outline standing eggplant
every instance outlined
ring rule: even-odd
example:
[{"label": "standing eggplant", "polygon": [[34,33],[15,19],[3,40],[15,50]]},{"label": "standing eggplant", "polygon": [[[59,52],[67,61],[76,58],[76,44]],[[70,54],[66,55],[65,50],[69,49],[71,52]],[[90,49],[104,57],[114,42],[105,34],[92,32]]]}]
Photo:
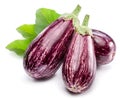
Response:
[{"label": "standing eggplant", "polygon": [[98,30],[93,29],[92,31],[93,33],[93,42],[94,40],[95,51],[97,63],[98,66],[107,64],[111,62],[114,58],[116,50],[116,46],[114,41],[110,36],[103,32]]},{"label": "standing eggplant", "polygon": [[78,5],[75,10],[74,10],[72,14],[66,14],[61,17],[54,22],[50,25],[41,33],[36,37],[30,45],[26,52],[25,56],[24,57],[24,63],[23,61],[24,67],[25,69],[28,74],[29,75],[34,78],[36,79],[47,78],[53,76],[60,66],[60,64],[65,54],[69,44],[68,44],[71,38],[74,31],[74,22],[76,21],[74,17],[78,17],[77,16],[80,11],[81,7]]},{"label": "standing eggplant", "polygon": [[68,52],[66,55],[62,70],[62,73],[63,79],[67,89],[72,92],[75,93],[80,93],[88,88],[92,83],[95,76],[96,70],[96,59],[95,54],[93,41],[91,36],[92,34],[91,30],[87,27],[89,18],[89,15],[86,15],[83,22],[82,26],[79,26],[82,28],[76,29],[79,31],[75,32],[74,33],[69,47]]}]

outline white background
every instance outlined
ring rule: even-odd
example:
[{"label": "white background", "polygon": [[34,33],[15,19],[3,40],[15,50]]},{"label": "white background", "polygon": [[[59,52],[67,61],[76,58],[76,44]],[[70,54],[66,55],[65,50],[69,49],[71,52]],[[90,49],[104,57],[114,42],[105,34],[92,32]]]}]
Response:
[{"label": "white background", "polygon": [[[75,99],[120,99],[120,39],[120,14],[119,8],[120,10],[120,5],[119,0],[0,0],[0,99],[54,99],[56,98]],[[30,78],[25,72],[23,68],[22,57],[20,57],[13,53],[5,49],[5,46],[12,41],[16,39],[22,39],[21,34],[17,33],[16,28],[21,25],[27,23],[27,24],[32,23],[34,23],[35,19],[35,11],[39,8],[45,7],[48,8],[54,9],[58,12],[61,13],[70,12],[74,9],[77,4],[79,4],[82,6],[82,10],[80,14],[80,20],[82,20],[84,15],[87,13],[91,15],[89,26],[92,28],[95,28],[104,31],[110,35],[115,41],[117,46],[117,50],[116,55],[114,61],[107,65],[103,66],[97,70],[97,72],[95,80],[93,84],[89,90],[82,94],[74,95],[75,94],[70,94],[65,88],[61,75],[61,69],[59,69],[59,70],[54,77],[48,80],[42,81],[36,81]]]}]

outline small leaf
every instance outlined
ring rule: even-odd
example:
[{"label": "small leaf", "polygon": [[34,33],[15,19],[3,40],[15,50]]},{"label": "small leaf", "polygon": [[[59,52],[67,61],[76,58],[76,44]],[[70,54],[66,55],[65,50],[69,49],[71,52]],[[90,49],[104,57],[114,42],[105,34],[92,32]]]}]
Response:
[{"label": "small leaf", "polygon": [[30,39],[17,40],[16,40],[12,42],[6,46],[7,49],[14,52],[19,55],[23,55],[27,48],[31,42],[33,38],[28,38]]},{"label": "small leaf", "polygon": [[33,24],[25,24],[23,25],[22,25],[16,29],[24,38],[36,37],[37,35],[35,32],[35,25]]},{"label": "small leaf", "polygon": [[45,8],[41,8],[37,10],[36,13],[36,19],[35,32],[38,34],[39,33],[46,27],[50,24],[57,19],[59,19],[57,18],[61,15],[57,13],[53,10]]}]

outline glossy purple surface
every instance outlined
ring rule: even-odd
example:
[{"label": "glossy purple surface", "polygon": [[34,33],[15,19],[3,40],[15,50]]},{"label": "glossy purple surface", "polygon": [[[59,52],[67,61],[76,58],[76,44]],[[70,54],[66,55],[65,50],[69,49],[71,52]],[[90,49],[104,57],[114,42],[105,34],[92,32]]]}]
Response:
[{"label": "glossy purple surface", "polygon": [[95,48],[95,52],[98,66],[110,63],[114,58],[116,50],[116,46],[115,43],[111,37],[105,33],[101,31],[93,29],[92,31],[93,33],[93,39]]},{"label": "glossy purple surface", "polygon": [[74,28],[73,27],[72,20],[65,20],[61,18],[62,19],[59,19],[54,22],[49,26],[33,40],[33,41],[26,52],[24,59],[24,67],[27,73],[32,77],[37,79],[46,78],[53,76],[58,69],[60,65],[61,61],[63,58],[65,54],[68,47],[69,40],[71,39],[73,32]]},{"label": "glossy purple surface", "polygon": [[74,33],[72,39],[72,40],[69,47],[67,55],[66,55],[62,70],[62,74],[64,82],[65,82],[66,88],[70,91],[74,93],[80,93],[88,88],[92,83],[95,76],[96,68],[96,61],[94,49],[93,41],[91,37],[92,36],[86,36],[88,35],[83,36],[77,33]]}]

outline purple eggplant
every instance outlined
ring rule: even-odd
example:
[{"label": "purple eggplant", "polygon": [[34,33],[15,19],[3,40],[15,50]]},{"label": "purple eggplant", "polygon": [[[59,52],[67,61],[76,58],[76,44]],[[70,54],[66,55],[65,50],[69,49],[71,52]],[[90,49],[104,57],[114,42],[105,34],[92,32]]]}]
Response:
[{"label": "purple eggplant", "polygon": [[[79,34],[82,32],[77,33],[79,32],[74,32],[69,48],[65,58],[64,63],[62,69],[62,73],[63,79],[67,89],[71,92],[76,93],[80,93],[89,88],[93,81],[95,76],[96,70],[96,60],[94,48],[93,40],[91,36],[92,35],[88,35],[90,34],[86,32],[86,30],[83,32],[86,34]],[[88,20],[90,16],[86,15],[84,20],[83,22],[87,22],[85,20]],[[85,27],[82,28],[85,29]]]},{"label": "purple eggplant", "polygon": [[103,32],[98,30],[93,29],[92,31],[93,33],[93,38],[95,49],[95,53],[97,61],[97,64],[98,66],[107,64],[111,62],[114,58],[116,50],[116,46],[114,41],[110,36]]},{"label": "purple eggplant", "polygon": [[[68,44],[72,36],[74,30],[73,21],[72,17],[67,18],[62,16],[62,17],[58,19],[50,25],[41,33],[36,37],[30,45],[24,57],[24,67],[27,73],[32,77],[36,79],[48,78],[53,76],[60,66],[61,62],[62,61],[65,54],[67,50],[69,44]],[[76,6],[78,7],[72,12],[75,12],[77,15],[77,11],[79,13],[80,10],[80,6]]]}]

